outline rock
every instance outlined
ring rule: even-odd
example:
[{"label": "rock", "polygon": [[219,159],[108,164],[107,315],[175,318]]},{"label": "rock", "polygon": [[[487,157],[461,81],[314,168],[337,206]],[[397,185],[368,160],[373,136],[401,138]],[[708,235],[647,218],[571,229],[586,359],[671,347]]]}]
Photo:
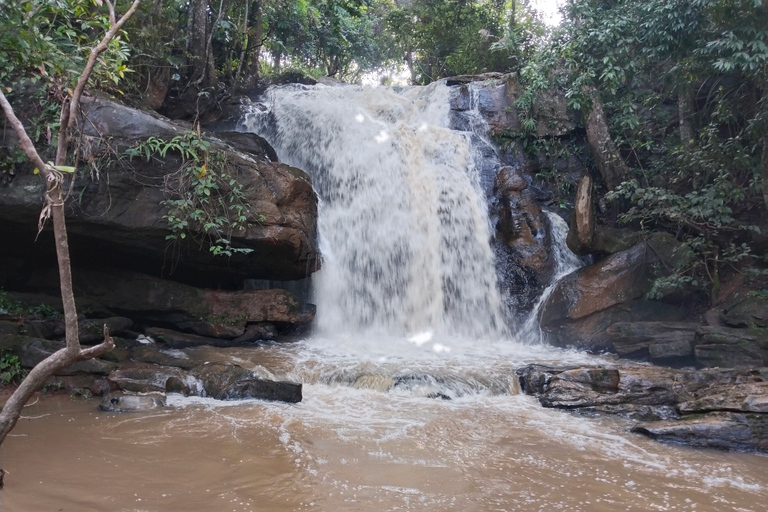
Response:
[{"label": "rock", "polygon": [[504,167],[497,172],[494,186],[490,214],[496,228],[496,235],[492,241],[501,291],[509,310],[519,313],[529,311],[554,272],[555,261],[550,255],[551,244],[549,223],[534,197],[529,192],[528,179],[520,168]]},{"label": "rock", "polygon": [[682,322],[628,322],[612,324],[605,330],[617,354],[623,357],[650,359],[656,362],[663,362],[671,359],[692,357],[696,333],[700,325],[696,323]]},{"label": "rock", "polygon": [[102,376],[97,376],[86,374],[80,374],[69,376],[53,376],[47,379],[43,386],[43,391],[63,391],[72,394],[78,394],[85,397],[89,396],[102,396],[110,392],[110,386],[108,380]]},{"label": "rock", "polygon": [[19,334],[20,327],[19,322],[13,321],[0,321],[0,337],[8,335],[14,335]]},{"label": "rock", "polygon": [[697,368],[752,368],[765,366],[765,359],[761,353],[750,348],[736,345],[727,345],[720,344],[716,345],[699,345],[694,348],[694,354]]},{"label": "rock", "polygon": [[147,328],[145,332],[149,336],[153,338],[157,343],[169,348],[178,349],[201,346],[211,346],[220,347],[237,346],[232,340],[205,337],[192,334],[176,332],[168,329],[158,328]]},{"label": "rock", "polygon": [[121,368],[112,372],[108,377],[109,382],[114,388],[126,391],[143,393],[154,392],[178,392],[184,394],[200,395],[202,390],[202,384],[195,378],[185,371],[179,368],[148,364],[143,364]]},{"label": "rock", "polygon": [[632,428],[633,432],[641,433],[660,441],[684,444],[689,446],[728,449],[753,450],[764,452],[768,451],[768,415],[762,414],[747,414],[728,412],[714,412],[708,414],[685,417],[676,421],[665,421],[640,424]]},{"label": "rock", "polygon": [[[21,367],[28,368],[33,368],[43,360],[57,351],[65,347],[65,342],[29,338],[18,348]],[[108,375],[118,366],[114,363],[99,359],[87,359],[89,360],[79,361],[72,364],[57,371],[54,375],[64,376],[77,374]]]},{"label": "rock", "polygon": [[579,181],[577,188],[574,210],[567,239],[567,245],[574,253],[583,256],[591,254],[608,255],[617,253],[629,249],[640,240],[641,233],[625,229],[619,229],[597,224],[595,216],[593,193],[593,179],[586,173]]},{"label": "rock", "polygon": [[149,363],[162,366],[168,366],[180,368],[184,370],[190,370],[200,364],[200,361],[195,361],[179,351],[160,350],[155,346],[140,346],[133,348],[130,352],[130,357],[135,361],[145,363]]},{"label": "rock", "polygon": [[141,394],[111,393],[105,396],[98,407],[99,410],[107,412],[141,412],[153,410],[166,406],[166,397],[162,393]]},{"label": "rock", "polygon": [[722,315],[722,319],[725,324],[730,327],[741,328],[763,328],[768,327],[768,298],[759,296],[753,297],[748,296],[725,309]]},{"label": "rock", "polygon": [[725,327],[719,327],[703,326],[697,331],[694,352],[697,368],[713,367],[728,368],[749,368],[762,367],[768,365],[768,335],[761,329],[737,329]]},{"label": "rock", "polygon": [[[316,237],[317,200],[308,175],[302,171],[280,163],[263,161],[260,157],[237,149],[246,147],[241,134],[230,142],[222,132],[210,139],[212,150],[223,152],[232,175],[241,184],[252,215],[259,219],[245,230],[233,232],[232,246],[252,250],[249,254],[235,254],[227,259],[214,256],[190,236],[172,252],[168,252],[169,225],[163,217],[169,210],[162,203],[167,198],[163,189],[166,178],[178,170],[182,164],[180,156],[168,153],[164,159],[120,161],[114,158],[115,153],[122,155],[126,148],[151,136],[169,140],[187,131],[187,127],[103,99],[83,98],[83,112],[87,112],[87,121],[83,123],[83,142],[80,159],[89,165],[90,172],[79,173],[66,208],[71,258],[84,268],[107,267],[132,269],[156,276],[167,275],[172,269],[174,279],[191,284],[213,287],[238,288],[245,278],[291,280],[304,278],[319,268]],[[18,173],[8,184],[0,188],[0,236],[15,243],[0,245],[0,257],[12,256],[26,260],[24,272],[31,272],[43,264],[53,264],[55,247],[50,230],[46,229],[36,244],[36,224],[28,220],[37,218],[44,185],[40,177],[27,173]]]},{"label": "rock", "polygon": [[111,317],[103,319],[86,319],[79,321],[80,342],[85,344],[92,343],[100,343],[104,338],[104,325],[108,327],[111,335],[119,335],[133,326],[133,320],[123,317]]},{"label": "rock", "polygon": [[267,162],[278,162],[278,157],[276,152],[272,146],[262,137],[254,133],[231,131],[221,131],[217,130],[215,133],[216,137],[221,139],[222,143],[227,144],[235,149],[255,156],[260,160]]},{"label": "rock", "polygon": [[715,411],[726,411],[750,413],[768,413],[768,382],[752,382],[730,386],[724,389],[718,388],[710,394],[703,395],[692,401],[680,403],[677,409],[683,414],[701,413]]},{"label": "rock", "polygon": [[696,446],[757,450],[767,450],[768,408],[768,369],[736,370],[679,370],[655,367],[551,367],[540,365],[530,365],[516,370],[523,393],[537,397],[543,406],[568,409],[586,413],[600,413],[617,414],[650,422],[636,426],[632,431],[644,433],[658,439]]},{"label": "rock", "polygon": [[236,324],[215,323],[199,321],[192,321],[188,322],[178,322],[177,325],[181,330],[193,333],[202,336],[213,338],[230,339],[237,338],[243,335],[245,331],[245,327],[242,323]]},{"label": "rock", "polygon": [[590,367],[562,368],[530,365],[517,370],[523,392],[538,397],[544,407],[567,408],[577,408],[625,404],[659,406],[675,406],[681,403],[712,394],[723,387],[763,382],[767,379],[757,371],[739,370],[680,370],[656,367],[640,367],[618,368]]},{"label": "rock", "polygon": [[613,323],[652,320],[668,321],[683,320],[687,315],[687,311],[681,308],[677,309],[668,305],[641,299],[648,289],[654,266],[660,263],[670,267],[677,242],[670,235],[658,233],[626,250],[616,253],[595,264],[582,268],[560,280],[552,294],[542,306],[541,327],[550,337],[551,342],[558,346],[584,349],[594,352],[615,350],[604,330]]},{"label": "rock", "polygon": [[259,342],[260,341],[271,341],[277,339],[278,335],[278,331],[275,325],[269,322],[261,322],[250,324],[246,327],[244,334],[233,341],[239,345]]},{"label": "rock", "polygon": [[224,364],[208,364],[197,367],[190,373],[202,381],[206,395],[221,400],[249,399],[254,398],[294,403],[302,401],[302,384],[283,381],[273,381],[260,378],[250,371],[236,365]]},{"label": "rock", "polygon": [[[73,274],[76,297],[84,299],[79,302],[91,306],[117,311],[134,319],[150,323],[156,322],[175,325],[180,329],[193,323],[200,326],[204,323],[226,325],[226,336],[239,332],[247,322],[272,322],[287,325],[307,325],[314,319],[314,306],[303,303],[288,292],[282,289],[237,291],[206,290],[142,274],[124,271],[106,272],[79,270]],[[35,289],[51,291],[58,281],[55,271],[48,271],[35,273],[27,284]],[[199,319],[216,319],[216,322],[205,322]]]},{"label": "rock", "polygon": [[51,339],[65,336],[65,325],[63,319],[46,319],[42,320],[30,320],[25,322],[23,328],[25,334],[30,337]]}]

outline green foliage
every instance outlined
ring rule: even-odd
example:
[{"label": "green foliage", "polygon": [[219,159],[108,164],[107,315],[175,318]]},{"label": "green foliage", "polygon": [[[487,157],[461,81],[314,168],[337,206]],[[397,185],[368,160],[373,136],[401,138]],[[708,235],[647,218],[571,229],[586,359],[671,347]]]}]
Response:
[{"label": "green foliage", "polygon": [[4,352],[0,358],[0,382],[4,385],[8,385],[21,382],[27,375],[28,371],[22,368],[19,357],[15,354],[11,352]]},{"label": "green foliage", "polygon": [[[22,81],[36,82],[40,80],[54,84],[63,89],[73,86],[83,68],[94,40],[105,33],[109,25],[106,9],[95,8],[102,3],[94,0],[24,0],[3,2],[0,11],[0,84],[7,86]],[[101,57],[91,77],[90,85],[117,92],[116,86],[125,76],[130,49],[124,34],[112,40],[107,51]]]},{"label": "green foliage", "polygon": [[153,136],[125,151],[129,158],[142,157],[148,161],[154,157],[167,158],[171,153],[181,158],[180,169],[166,177],[165,190],[168,198],[161,203],[168,208],[168,213],[162,217],[168,222],[171,233],[165,238],[175,245],[188,238],[197,239],[201,244],[205,241],[213,255],[249,254],[253,249],[232,247],[231,240],[233,233],[245,231],[251,223],[263,221],[263,216],[253,216],[242,185],[233,173],[237,170],[228,164],[225,154],[211,149],[211,144],[195,132],[189,131],[168,141]]}]

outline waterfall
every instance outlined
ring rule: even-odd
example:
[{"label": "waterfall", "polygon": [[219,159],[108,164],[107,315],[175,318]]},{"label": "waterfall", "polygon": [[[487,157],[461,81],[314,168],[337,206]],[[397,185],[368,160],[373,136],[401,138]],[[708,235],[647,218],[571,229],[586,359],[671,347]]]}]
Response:
[{"label": "waterfall", "polygon": [[543,334],[540,327],[539,317],[541,308],[553,292],[559,280],[583,266],[583,261],[567,247],[566,240],[570,226],[559,216],[551,212],[545,212],[549,221],[551,228],[553,255],[555,259],[555,274],[550,284],[543,292],[535,304],[532,310],[519,330],[517,336],[520,340],[529,343],[539,343],[543,341]]},{"label": "waterfall", "polygon": [[261,102],[245,116],[242,129],[262,134],[276,149],[281,161],[309,172],[320,199],[318,225],[323,267],[314,277],[315,299],[319,305],[316,322],[319,333],[384,333],[407,336],[425,332],[495,339],[507,335],[496,279],[487,207],[476,165],[471,133],[449,129],[450,90],[443,82],[424,87],[388,88],[279,86],[269,89]]}]

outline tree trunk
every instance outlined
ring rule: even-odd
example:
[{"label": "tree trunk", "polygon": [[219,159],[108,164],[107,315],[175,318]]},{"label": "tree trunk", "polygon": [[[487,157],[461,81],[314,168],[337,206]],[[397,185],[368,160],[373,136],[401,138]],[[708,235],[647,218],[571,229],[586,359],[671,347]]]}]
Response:
[{"label": "tree trunk", "polygon": [[679,129],[680,139],[682,144],[686,151],[689,151],[691,144],[694,138],[694,131],[693,124],[691,119],[694,112],[694,101],[693,92],[690,87],[686,87],[678,96]]},{"label": "tree trunk", "polygon": [[206,87],[206,78],[208,71],[208,56],[207,45],[209,29],[208,0],[193,0],[189,5],[189,9],[190,23],[188,24],[187,45],[190,59],[189,63],[190,67],[189,81],[194,84]]},{"label": "tree trunk", "polygon": [[607,119],[597,91],[594,87],[586,87],[585,91],[591,99],[592,106],[587,118],[587,138],[598,169],[608,189],[612,190],[629,178],[629,169],[621,157],[610,135]]}]

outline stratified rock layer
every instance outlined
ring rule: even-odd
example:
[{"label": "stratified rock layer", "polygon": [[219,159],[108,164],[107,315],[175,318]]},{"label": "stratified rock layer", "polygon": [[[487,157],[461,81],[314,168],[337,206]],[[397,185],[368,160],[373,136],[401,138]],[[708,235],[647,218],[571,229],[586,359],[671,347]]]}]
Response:
[{"label": "stratified rock layer", "polygon": [[544,407],[624,415],[644,422],[633,427],[633,431],[645,434],[660,440],[696,446],[768,452],[768,368],[745,370],[730,369],[682,370],[654,367],[549,367],[538,365],[530,365],[517,370],[523,392],[536,397]]}]

